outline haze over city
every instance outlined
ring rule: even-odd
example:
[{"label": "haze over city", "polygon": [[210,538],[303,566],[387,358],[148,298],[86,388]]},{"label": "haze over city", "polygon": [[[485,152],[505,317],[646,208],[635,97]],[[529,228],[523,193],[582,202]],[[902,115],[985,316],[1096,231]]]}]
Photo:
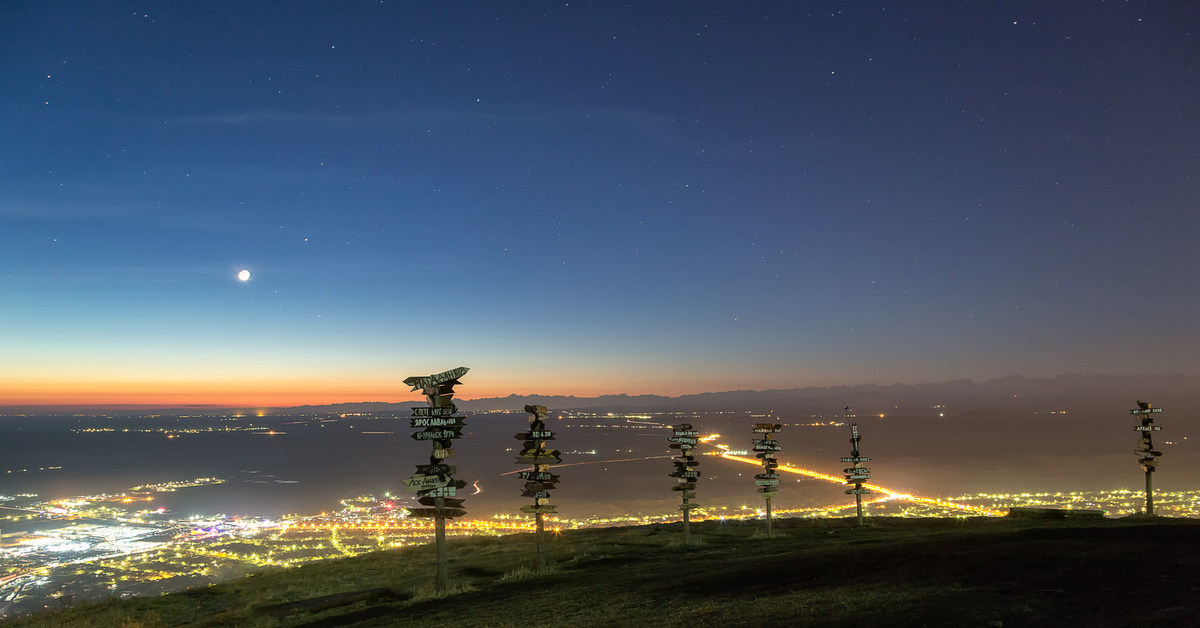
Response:
[{"label": "haze over city", "polygon": [[7,37],[0,88],[0,405],[139,404],[286,405],[416,399],[399,381],[465,363],[473,368],[464,398],[527,394],[682,394],[712,391],[1071,374],[1197,374],[1198,154],[1197,6],[1190,3],[1102,2],[945,5],[880,2],[655,3],[533,2],[494,4],[164,2],[6,3],[0,13]]}]

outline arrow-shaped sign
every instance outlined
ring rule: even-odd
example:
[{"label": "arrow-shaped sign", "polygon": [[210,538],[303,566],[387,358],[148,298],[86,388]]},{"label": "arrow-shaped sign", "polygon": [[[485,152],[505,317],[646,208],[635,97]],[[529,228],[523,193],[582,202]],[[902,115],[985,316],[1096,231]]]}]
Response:
[{"label": "arrow-shaped sign", "polygon": [[553,432],[548,430],[538,430],[514,435],[514,438],[518,440],[554,440]]},{"label": "arrow-shaped sign", "polygon": [[416,440],[449,440],[456,439],[461,437],[461,428],[427,428],[423,431],[411,433],[411,437]]},{"label": "arrow-shaped sign", "polygon": [[420,417],[448,417],[457,413],[457,407],[453,404],[439,407],[420,406],[411,408],[413,416]]},{"label": "arrow-shaped sign", "polygon": [[520,479],[528,481],[533,481],[555,483],[559,482],[559,476],[549,472],[533,471],[522,471],[517,474]]},{"label": "arrow-shaped sign", "polygon": [[451,481],[450,477],[439,475],[423,475],[417,474],[402,482],[405,486],[404,492],[414,492],[438,488],[448,485]]}]

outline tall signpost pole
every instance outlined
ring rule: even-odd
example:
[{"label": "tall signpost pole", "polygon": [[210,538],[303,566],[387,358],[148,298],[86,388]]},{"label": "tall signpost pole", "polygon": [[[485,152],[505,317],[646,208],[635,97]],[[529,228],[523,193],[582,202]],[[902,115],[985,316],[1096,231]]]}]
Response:
[{"label": "tall signpost pole", "polygon": [[773,536],[772,499],[776,493],[780,482],[779,477],[775,470],[778,465],[776,454],[782,448],[773,435],[782,429],[782,424],[760,423],[755,425],[753,432],[764,436],[752,440],[753,449],[757,452],[756,456],[762,460],[763,472],[755,475],[755,483],[758,492],[762,494],[765,500],[767,535],[768,539]]},{"label": "tall signpost pole", "polygon": [[413,439],[430,441],[433,448],[428,465],[417,465],[417,472],[404,482],[406,492],[416,492],[423,507],[408,509],[410,517],[433,517],[435,521],[435,543],[437,566],[437,587],[444,592],[449,586],[446,546],[446,519],[466,515],[462,499],[456,498],[456,490],[465,487],[466,481],[452,478],[457,467],[446,464],[446,459],[453,456],[452,441],[461,437],[465,417],[457,413],[457,407],[453,402],[454,386],[460,384],[459,378],[468,371],[468,367],[461,367],[438,374],[409,377],[403,381],[415,391],[420,389],[427,398],[428,407],[413,407],[409,427],[424,429],[410,434]]},{"label": "tall signpost pole", "polygon": [[1153,448],[1152,433],[1161,430],[1160,426],[1153,425],[1153,414],[1161,412],[1163,408],[1155,408],[1149,403],[1137,401],[1138,408],[1130,411],[1133,416],[1140,418],[1142,424],[1134,428],[1139,434],[1139,448],[1136,452],[1139,456],[1139,462],[1145,473],[1146,501],[1145,514],[1151,517],[1154,513],[1152,479],[1152,475],[1158,464],[1157,458],[1163,454]]},{"label": "tall signpost pole", "polygon": [[554,440],[553,433],[546,428],[547,407],[538,405],[527,405],[523,408],[530,414],[528,432],[515,434],[515,439],[523,441],[523,448],[516,463],[532,465],[532,470],[519,472],[519,478],[525,481],[522,497],[534,498],[534,504],[520,507],[522,512],[535,514],[536,525],[535,534],[537,568],[540,574],[546,570],[546,558],[544,524],[544,514],[555,513],[555,506],[549,503],[550,490],[556,489],[559,476],[550,473],[550,464],[561,464],[560,451],[547,447],[547,441]]},{"label": "tall signpost pole", "polygon": [[872,459],[860,455],[859,445],[860,437],[856,423],[851,423],[852,436],[850,440],[852,447],[850,456],[841,458],[842,462],[853,463],[853,467],[844,469],[847,484],[854,486],[844,492],[855,495],[856,500],[858,524],[861,528],[864,524],[864,519],[862,505],[862,495],[871,493],[869,489],[863,488],[862,483],[871,477],[869,468],[860,466],[862,462],[868,462]]},{"label": "tall signpost pole", "polygon": [[679,455],[673,459],[676,469],[668,475],[678,479],[678,483],[671,490],[682,492],[682,502],[680,509],[683,513],[683,532],[685,545],[690,543],[690,509],[698,508],[699,504],[689,501],[695,497],[695,491],[700,471],[692,469],[699,464],[691,453],[692,449],[698,444],[698,432],[693,429],[691,425],[686,423],[673,426],[673,434],[669,439],[671,449],[680,449]]}]

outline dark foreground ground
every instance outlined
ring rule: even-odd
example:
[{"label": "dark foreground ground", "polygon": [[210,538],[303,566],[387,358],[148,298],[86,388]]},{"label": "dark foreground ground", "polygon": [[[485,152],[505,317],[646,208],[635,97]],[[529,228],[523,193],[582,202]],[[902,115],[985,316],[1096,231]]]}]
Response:
[{"label": "dark foreground ground", "polygon": [[[434,552],[431,546],[379,553],[288,570],[266,572],[224,584],[161,597],[81,605],[7,624],[15,627],[304,626],[308,627],[447,626],[936,626],[1200,626],[1200,521],[1147,519],[1031,521],[1000,519],[873,519],[868,527],[856,528],[853,520],[788,520],[777,522],[777,538],[764,538],[759,523],[693,524],[694,545],[681,544],[680,525],[572,531],[552,539],[550,573],[541,577],[531,572],[532,535],[452,540],[449,551],[453,592],[434,592]],[[300,610],[286,603],[363,590],[368,599],[320,611]]]}]

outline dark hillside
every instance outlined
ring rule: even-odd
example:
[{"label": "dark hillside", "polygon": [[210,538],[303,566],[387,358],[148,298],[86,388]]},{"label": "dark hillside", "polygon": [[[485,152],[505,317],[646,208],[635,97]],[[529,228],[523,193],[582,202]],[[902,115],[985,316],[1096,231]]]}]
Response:
[{"label": "dark hillside", "polygon": [[[286,571],[268,572],[213,587],[160,597],[75,607],[12,623],[14,627],[125,626],[253,626],[364,627],[387,626],[761,626],[1194,626],[1200,624],[1200,525],[1192,520],[1125,520],[1057,521],[878,519],[862,530],[850,520],[789,520],[780,522],[779,538],[763,539],[756,524],[705,522],[694,527],[702,542],[687,547],[679,543],[679,525],[573,531],[554,539],[552,573],[538,578],[527,571],[533,549],[529,535],[456,540],[450,546],[452,580],[458,590],[444,597],[433,594],[432,547],[421,547],[373,554]],[[347,592],[363,592],[359,601],[317,612],[298,611],[287,603]]]}]

